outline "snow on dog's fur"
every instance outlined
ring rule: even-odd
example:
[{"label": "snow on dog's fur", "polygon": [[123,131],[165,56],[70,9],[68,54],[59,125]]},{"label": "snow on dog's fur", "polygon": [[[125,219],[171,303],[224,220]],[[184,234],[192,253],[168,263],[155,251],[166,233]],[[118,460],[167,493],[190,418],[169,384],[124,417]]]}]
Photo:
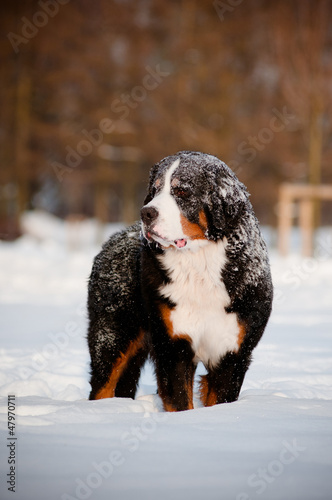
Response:
[{"label": "snow on dog's fur", "polygon": [[214,156],[196,152],[182,152],[164,159],[151,169],[148,192],[141,214],[141,222],[111,237],[95,259],[89,283],[89,332],[88,337],[91,360],[91,399],[111,397],[134,397],[141,369],[148,355],[154,360],[158,391],[166,410],[173,411],[193,408],[193,385],[195,369],[199,360],[204,363],[207,373],[201,380],[201,400],[205,406],[237,400],[254,349],[263,333],[271,311],[272,287],[267,251],[245,187],[225,164]]}]

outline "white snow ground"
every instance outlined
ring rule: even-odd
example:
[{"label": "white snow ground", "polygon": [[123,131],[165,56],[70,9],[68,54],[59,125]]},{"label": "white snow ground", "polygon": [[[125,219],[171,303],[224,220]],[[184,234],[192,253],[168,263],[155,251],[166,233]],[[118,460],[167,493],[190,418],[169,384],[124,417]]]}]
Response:
[{"label": "white snow ground", "polygon": [[[208,408],[202,408],[180,413],[166,413],[161,410],[151,366],[144,370],[137,399],[113,399],[89,402],[88,366],[89,360],[86,342],[86,285],[93,257],[99,249],[90,242],[97,227],[89,221],[77,229],[78,248],[71,249],[76,240],[69,240],[64,224],[47,216],[27,213],[23,223],[30,234],[13,243],[0,243],[0,465],[0,499],[28,500],[118,499],[227,500],[269,499],[292,500],[331,500],[332,493],[332,230],[321,232],[316,259],[304,259],[294,256],[284,259],[271,255],[276,296],[273,314],[263,339],[254,353],[254,360],[247,374],[238,402]],[[8,434],[8,395],[15,395],[15,424],[14,437]],[[14,491],[9,490],[10,459],[15,465]]]}]

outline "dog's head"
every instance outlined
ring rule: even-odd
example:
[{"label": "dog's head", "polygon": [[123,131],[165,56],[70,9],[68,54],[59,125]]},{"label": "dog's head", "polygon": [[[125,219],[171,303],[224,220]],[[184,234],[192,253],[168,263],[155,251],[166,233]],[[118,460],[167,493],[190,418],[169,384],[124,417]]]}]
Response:
[{"label": "dog's head", "polygon": [[142,231],[145,238],[150,242],[154,242],[163,248],[173,247],[177,249],[196,249],[206,244],[208,240],[216,241],[226,236],[237,226],[244,212],[250,205],[246,188],[237,178],[227,165],[214,156],[197,152],[184,151],[163,159],[151,169],[148,193],[141,211]]}]

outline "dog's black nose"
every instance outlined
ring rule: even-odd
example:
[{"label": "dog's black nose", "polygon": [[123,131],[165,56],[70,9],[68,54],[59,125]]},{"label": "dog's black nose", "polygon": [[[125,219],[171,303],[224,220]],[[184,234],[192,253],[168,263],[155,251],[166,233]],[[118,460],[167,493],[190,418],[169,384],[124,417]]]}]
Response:
[{"label": "dog's black nose", "polygon": [[147,226],[151,225],[156,219],[158,216],[158,210],[152,206],[146,206],[141,209],[141,218],[144,224]]}]

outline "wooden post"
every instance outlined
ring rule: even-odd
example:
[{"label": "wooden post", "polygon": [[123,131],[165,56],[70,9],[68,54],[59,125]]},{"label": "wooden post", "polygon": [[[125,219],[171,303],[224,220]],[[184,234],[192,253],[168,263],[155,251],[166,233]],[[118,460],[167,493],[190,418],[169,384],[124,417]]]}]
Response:
[{"label": "wooden post", "polygon": [[288,187],[288,184],[283,184],[280,186],[279,205],[279,212],[278,235],[278,247],[279,251],[282,256],[286,256],[289,251],[289,242],[292,225],[292,201]]},{"label": "wooden post", "polygon": [[292,204],[296,201],[300,203],[299,223],[302,239],[302,255],[308,257],[313,255],[314,225],[314,202],[317,200],[332,200],[332,185],[313,185],[284,183],[280,186],[279,203],[278,240],[278,247],[280,254],[284,256],[288,254],[289,246],[290,233],[292,225]]},{"label": "wooden post", "polygon": [[314,205],[313,200],[307,199],[300,200],[299,224],[301,232],[302,242],[302,250],[301,252],[303,257],[311,257],[313,254],[313,239],[314,213]]}]

